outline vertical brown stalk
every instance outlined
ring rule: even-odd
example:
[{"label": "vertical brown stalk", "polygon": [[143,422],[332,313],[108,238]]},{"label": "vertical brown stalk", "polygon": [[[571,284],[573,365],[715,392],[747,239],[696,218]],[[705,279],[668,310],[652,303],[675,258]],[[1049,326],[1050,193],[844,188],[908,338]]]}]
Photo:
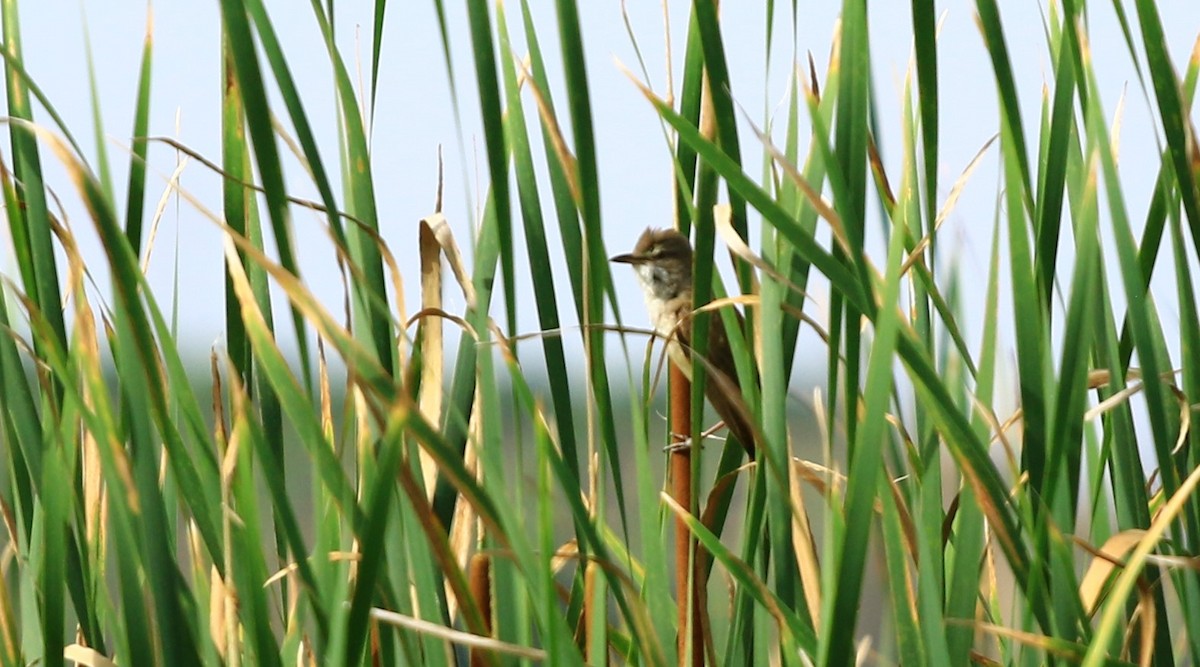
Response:
[{"label": "vertical brown stalk", "polygon": [[[485,629],[490,634],[493,629],[490,578],[490,559],[482,553],[474,553],[469,561],[468,574],[470,592],[482,616]],[[482,667],[492,664],[488,654],[477,648],[471,648],[469,664],[473,667]]]},{"label": "vertical brown stalk", "polygon": [[[680,667],[700,667],[704,664],[703,615],[700,601],[699,588],[702,581],[700,570],[692,567],[700,562],[698,557],[693,557],[695,542],[684,520],[677,517],[675,521],[675,554],[677,602],[679,618],[679,632],[677,642]],[[691,437],[691,399],[690,382],[684,372],[673,362],[670,370],[669,391],[671,398],[671,430],[675,443],[687,442]],[[691,483],[691,460],[693,451],[697,449],[696,443],[671,450],[669,462],[672,498],[683,508],[695,514]],[[692,659],[688,662],[686,650],[690,636]]]},{"label": "vertical brown stalk", "polygon": [[592,633],[593,606],[596,595],[596,580],[599,575],[598,563],[589,559],[584,566],[584,603],[583,612],[580,617],[580,621],[583,651],[588,664],[603,664],[606,655],[594,655],[593,648]]}]

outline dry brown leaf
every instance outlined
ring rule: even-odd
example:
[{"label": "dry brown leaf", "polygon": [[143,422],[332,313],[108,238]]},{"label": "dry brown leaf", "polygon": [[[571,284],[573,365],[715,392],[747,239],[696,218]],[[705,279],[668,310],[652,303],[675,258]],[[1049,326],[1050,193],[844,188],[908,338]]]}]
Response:
[{"label": "dry brown leaf", "polygon": [[[441,422],[443,387],[444,352],[443,323],[441,318],[422,318],[419,323],[422,356],[421,375],[418,403],[420,412],[429,423],[436,424]],[[441,309],[443,305],[441,255],[441,247],[433,225],[444,224],[445,218],[439,213],[420,222],[418,230],[421,285],[421,305],[423,310]],[[432,500],[436,488],[437,466],[425,452],[421,451],[418,456],[428,500]]]},{"label": "dry brown leaf", "polygon": [[1094,613],[1096,606],[1101,598],[1110,574],[1118,567],[1123,567],[1123,558],[1145,535],[1145,531],[1140,529],[1129,529],[1111,536],[1098,550],[1093,550],[1080,540],[1075,541],[1093,553],[1093,558],[1086,571],[1079,587],[1080,597],[1086,613],[1090,616]]},{"label": "dry brown leaf", "polygon": [[819,632],[821,613],[821,573],[817,550],[807,511],[802,499],[800,475],[789,475],[790,492],[792,507],[792,540],[807,606],[813,623],[814,630]]},{"label": "dry brown leaf", "polygon": [[375,621],[397,627],[405,628],[424,635],[437,638],[461,646],[472,647],[531,660],[544,661],[547,657],[545,652],[539,649],[521,646],[458,630],[436,623],[378,608],[371,608],[370,615]]},{"label": "dry brown leaf", "polygon": [[942,207],[935,218],[933,233],[920,239],[901,267],[901,275],[906,274],[916,262],[921,260],[924,252],[945,221],[954,209],[969,179],[982,160],[987,151],[999,136],[994,134],[979,150],[960,175],[954,184]]},{"label": "dry brown leaf", "polygon": [[947,619],[947,623],[971,626],[978,630],[1001,637],[1007,637],[1021,643],[1041,650],[1048,654],[1072,660],[1078,660],[1082,655],[1063,646],[1065,642],[1046,636],[988,623],[962,621],[958,619]]},{"label": "dry brown leaf", "polygon": [[63,654],[63,658],[71,661],[78,665],[83,665],[89,667],[115,667],[115,663],[110,659],[91,648],[83,646],[79,644],[71,644],[64,647]]}]

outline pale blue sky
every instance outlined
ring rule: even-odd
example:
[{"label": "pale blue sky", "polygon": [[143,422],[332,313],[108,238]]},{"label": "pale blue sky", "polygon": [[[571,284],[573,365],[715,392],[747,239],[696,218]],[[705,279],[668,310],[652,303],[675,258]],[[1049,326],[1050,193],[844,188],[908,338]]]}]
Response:
[{"label": "pale blue sky", "polygon": [[[432,1],[388,3],[373,145],[374,170],[382,229],[404,271],[409,312],[417,309],[416,220],[432,212],[437,146],[445,145],[447,172],[446,213],[463,247],[475,221],[478,186],[486,180],[463,2],[447,2],[462,115],[463,143],[457,137]],[[21,5],[26,66],[93,157],[94,153],[83,34],[85,14],[98,73],[103,120],[118,189],[122,196],[139,58],[147,8],[143,3],[105,0],[49,0]],[[654,113],[615,63],[637,67],[616,0],[581,2],[598,145],[605,238],[610,254],[627,249],[642,227],[670,225],[670,157]],[[154,65],[151,135],[174,135],[179,116],[178,138],[202,154],[219,161],[219,18],[216,0],[178,0],[153,4]],[[940,197],[945,197],[960,172],[998,127],[994,80],[970,1],[939,2],[945,21],[940,37],[941,149]],[[150,273],[161,303],[168,311],[177,241],[182,338],[201,359],[223,331],[221,247],[218,230],[185,202],[164,217]],[[1109,3],[1091,3],[1091,36],[1105,110],[1110,119],[1120,96],[1127,92],[1120,161],[1133,220],[1143,218],[1158,163],[1152,105],[1140,90]],[[757,122],[784,97],[792,54],[784,2],[780,8],[769,82],[763,80],[764,3],[725,3],[723,22],[736,99]],[[267,2],[328,164],[336,165],[336,124],[330,70],[309,2]],[[870,2],[872,50],[882,149],[890,173],[899,166],[900,91],[910,52],[908,2]],[[994,147],[942,231],[943,261],[956,255],[968,280],[984,271],[998,183]],[[1001,2],[1027,130],[1034,136],[1042,87],[1051,75],[1038,2]],[[299,209],[292,212],[304,279],[329,304],[339,304],[340,285],[318,215]],[[665,85],[661,3],[630,0],[629,11],[657,90]],[[838,3],[801,2],[797,54],[812,52],[823,74]],[[1173,61],[1183,67],[1200,30],[1200,6],[1193,0],[1160,1]],[[368,58],[373,2],[339,2],[337,20],[343,54],[352,62],[356,48]],[[102,258],[81,206],[56,167],[51,185],[60,193],[100,286],[108,284]],[[220,208],[219,178],[193,162],[183,177],[183,186],[213,210]],[[553,80],[560,80],[552,2],[532,2]],[[625,322],[637,327],[646,324],[632,271],[614,272]],[[175,163],[174,152],[161,145],[152,148],[148,207],[154,206]],[[676,81],[680,75],[688,3],[677,0],[670,5]],[[286,174],[294,195],[315,197],[316,193],[294,161]],[[742,133],[745,165],[757,175],[762,155],[748,130]],[[523,300],[522,331],[537,329],[531,300]],[[523,45],[516,3],[508,4],[515,43]],[[6,235],[0,267],[12,274],[11,249]],[[966,281],[967,300],[981,298],[981,281]],[[520,289],[527,289],[527,271],[519,271]],[[1164,322],[1170,327],[1174,314],[1164,305]],[[564,316],[572,312],[565,298],[559,302]],[[1172,294],[1170,283],[1161,283],[1159,294]],[[817,303],[825,303],[823,287],[816,287]]]}]

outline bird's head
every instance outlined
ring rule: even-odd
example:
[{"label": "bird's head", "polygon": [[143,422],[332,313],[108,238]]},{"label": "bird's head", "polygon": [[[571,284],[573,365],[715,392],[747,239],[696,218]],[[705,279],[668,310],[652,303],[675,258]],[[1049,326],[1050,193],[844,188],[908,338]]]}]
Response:
[{"label": "bird's head", "polygon": [[672,299],[692,289],[692,248],[686,237],[675,229],[659,229],[647,228],[639,238],[632,252],[612,257],[609,261],[633,265],[647,297],[665,300]]}]

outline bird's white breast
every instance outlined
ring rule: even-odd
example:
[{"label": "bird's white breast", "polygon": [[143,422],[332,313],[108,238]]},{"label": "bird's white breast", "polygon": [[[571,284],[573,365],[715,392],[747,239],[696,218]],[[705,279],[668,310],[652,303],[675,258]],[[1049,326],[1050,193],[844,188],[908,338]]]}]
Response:
[{"label": "bird's white breast", "polygon": [[648,264],[636,267],[650,321],[655,331],[661,336],[670,337],[676,332],[676,327],[680,318],[680,310],[672,300],[665,299],[656,292],[653,272],[654,268]]},{"label": "bird's white breast", "polygon": [[687,378],[691,380],[691,363],[679,342],[680,335],[687,335],[687,331],[680,331],[678,326],[682,317],[691,312],[691,297],[690,290],[672,299],[664,299],[656,293],[650,278],[650,267],[643,266],[637,268],[650,321],[656,333],[660,336],[672,361],[682,370]]}]

